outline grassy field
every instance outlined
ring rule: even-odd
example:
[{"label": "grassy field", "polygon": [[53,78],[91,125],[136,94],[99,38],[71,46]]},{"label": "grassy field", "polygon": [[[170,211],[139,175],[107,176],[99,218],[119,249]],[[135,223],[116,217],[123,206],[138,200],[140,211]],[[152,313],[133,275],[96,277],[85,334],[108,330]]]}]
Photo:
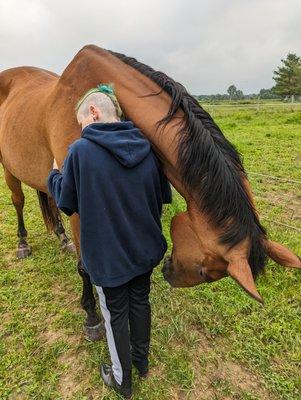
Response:
[{"label": "grassy field", "polygon": [[[265,307],[254,302],[230,279],[190,289],[172,289],[163,280],[159,268],[154,272],[151,297],[153,316],[151,359],[151,377],[142,383],[134,376],[135,399],[147,400],[164,399],[228,399],[281,399],[294,400],[301,399],[301,271],[285,269],[270,262],[264,275],[259,278],[257,287],[265,300]],[[94,343],[86,341],[82,333],[84,314],[79,305],[81,282],[77,275],[74,255],[61,253],[56,236],[45,233],[35,193],[32,189],[24,188],[26,195],[25,219],[34,255],[23,261],[16,260],[16,217],[1,171],[0,185],[0,399],[77,399],[118,399],[116,395],[104,387],[99,378],[98,367],[101,360],[109,360],[105,341]],[[243,154],[246,168],[250,173],[250,178],[262,220],[272,238],[281,242],[300,254],[301,213],[300,209],[301,169],[301,107],[262,107],[258,111],[254,108],[208,107],[218,124]],[[186,206],[179,196],[175,196],[174,203],[164,210],[164,229],[170,248],[169,223],[174,214]],[[265,174],[284,178],[284,180],[275,180],[257,174]]]}]

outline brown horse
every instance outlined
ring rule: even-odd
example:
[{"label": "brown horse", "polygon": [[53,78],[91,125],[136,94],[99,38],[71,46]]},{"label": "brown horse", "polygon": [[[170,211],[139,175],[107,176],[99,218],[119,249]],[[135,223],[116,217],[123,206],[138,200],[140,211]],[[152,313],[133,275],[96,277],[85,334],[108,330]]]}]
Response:
[{"label": "brown horse", "polygon": [[[224,136],[209,114],[202,109],[194,98],[188,94],[184,87],[167,76],[129,57],[90,45],[81,49],[60,77],[45,70],[28,67],[10,69],[0,74],[0,159],[10,180],[20,181],[47,194],[46,181],[54,156],[62,166],[69,144],[81,135],[75,118],[74,107],[80,96],[92,87],[101,82],[113,82],[121,105],[127,118],[132,120],[150,140],[163,163],[166,174],[173,185],[186,199],[187,211],[177,215],[172,219],[171,232],[173,247],[171,256],[164,261],[163,274],[172,286],[183,287],[214,281],[226,276],[234,278],[249,295],[261,301],[254,282],[255,277],[263,270],[267,256],[284,266],[301,268],[300,259],[285,247],[268,239],[255,210],[249,185],[239,154]],[[90,334],[94,332],[93,327],[98,325],[99,319],[95,311],[95,301],[89,278],[82,268],[79,260],[78,269],[84,281],[82,304],[88,315],[86,325]],[[77,215],[72,215],[71,222],[77,252],[80,257],[78,226],[79,220]],[[13,198],[20,198],[20,190],[16,194],[14,185],[9,185],[13,192]]]}]

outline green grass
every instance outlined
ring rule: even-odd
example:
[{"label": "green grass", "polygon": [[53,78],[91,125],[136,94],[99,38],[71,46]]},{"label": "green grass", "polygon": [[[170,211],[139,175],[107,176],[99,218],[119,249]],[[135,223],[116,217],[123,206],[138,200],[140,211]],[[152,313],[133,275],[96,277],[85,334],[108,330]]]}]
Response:
[{"label": "green grass", "polygon": [[[189,289],[172,289],[163,280],[159,268],[154,272],[151,297],[153,313],[151,360],[152,375],[149,380],[141,382],[134,376],[135,399],[147,400],[164,399],[281,399],[301,399],[300,359],[301,339],[300,307],[301,279],[300,271],[285,269],[270,262],[264,275],[259,278],[257,286],[265,301],[264,307],[254,302],[230,279]],[[103,387],[98,374],[98,365],[101,360],[109,360],[105,341],[94,343],[86,341],[82,333],[84,314],[79,305],[81,282],[76,271],[76,261],[73,255],[61,253],[56,236],[46,234],[41,218],[35,191],[24,186],[26,196],[25,219],[34,255],[23,261],[16,260],[16,217],[2,173],[0,179],[0,374],[0,399],[118,399],[117,395]],[[281,242],[300,254],[300,232],[278,224],[283,223],[300,229],[300,184],[273,180],[250,173],[273,175],[301,182],[300,169],[301,156],[300,139],[301,113],[299,109],[263,107],[259,110],[207,106],[226,135],[238,148],[243,155],[263,222],[267,227],[272,238]],[[170,220],[175,213],[185,208],[185,204],[179,196],[175,196],[174,203],[164,210],[164,231],[170,246],[169,227]]]}]

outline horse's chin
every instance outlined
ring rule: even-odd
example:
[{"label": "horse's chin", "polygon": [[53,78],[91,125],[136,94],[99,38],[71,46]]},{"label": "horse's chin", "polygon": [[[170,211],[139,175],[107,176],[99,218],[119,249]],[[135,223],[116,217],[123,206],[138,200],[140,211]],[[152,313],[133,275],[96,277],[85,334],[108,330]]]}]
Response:
[{"label": "horse's chin", "polygon": [[169,269],[167,269],[165,265],[164,265],[161,272],[162,272],[163,276],[165,281],[169,283],[169,285],[173,288],[182,287],[177,281],[174,277],[172,273],[171,273]]},{"label": "horse's chin", "polygon": [[169,283],[169,285],[173,288],[183,288],[192,287],[198,285],[199,283],[203,283],[204,282],[200,282],[189,284],[186,282],[181,281],[178,279],[173,275],[166,271],[165,272],[162,268],[162,273],[165,281]]},{"label": "horse's chin", "polygon": [[163,273],[164,280],[169,283],[169,285],[173,288],[177,288],[182,287],[179,284],[178,285],[176,281],[173,280],[175,279],[171,278],[173,277],[167,276]]},{"label": "horse's chin", "polygon": [[167,281],[172,288],[183,288],[192,287],[198,285],[202,283],[205,283],[203,278],[199,275],[198,276],[192,275],[194,276],[188,277],[191,279],[187,279],[187,274],[183,273],[185,269],[182,264],[181,266],[182,266],[181,272],[175,270],[172,260],[171,256],[167,256],[164,260],[162,269],[162,273],[165,281]]},{"label": "horse's chin", "polygon": [[171,277],[170,273],[166,272],[168,271],[164,269],[164,266],[161,271],[164,279],[166,281],[170,284],[170,286],[174,287],[173,282],[172,275]]}]

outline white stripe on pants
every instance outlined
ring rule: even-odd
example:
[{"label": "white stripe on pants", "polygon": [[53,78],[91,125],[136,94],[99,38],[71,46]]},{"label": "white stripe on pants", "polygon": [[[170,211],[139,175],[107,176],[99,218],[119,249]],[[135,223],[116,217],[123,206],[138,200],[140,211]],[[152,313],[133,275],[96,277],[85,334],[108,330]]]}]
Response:
[{"label": "white stripe on pants", "polygon": [[98,293],[99,297],[101,311],[105,322],[106,333],[109,350],[112,362],[112,368],[114,377],[118,384],[121,385],[123,378],[123,373],[121,364],[118,355],[116,347],[113,333],[111,325],[111,316],[110,312],[107,307],[106,302],[105,295],[101,286],[95,286]]}]

